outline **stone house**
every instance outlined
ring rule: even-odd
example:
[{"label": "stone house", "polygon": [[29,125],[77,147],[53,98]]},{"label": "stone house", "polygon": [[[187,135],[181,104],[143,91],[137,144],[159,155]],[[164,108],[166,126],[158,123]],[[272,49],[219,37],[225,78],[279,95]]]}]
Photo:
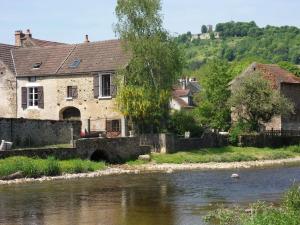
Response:
[{"label": "stone house", "polygon": [[[234,88],[238,85],[240,80],[244,77],[249,76],[255,72],[259,72],[264,78],[268,80],[273,88],[278,90],[294,104],[295,108],[295,113],[287,117],[279,116],[273,118],[272,121],[266,124],[265,125],[264,129],[269,130],[300,130],[300,78],[293,74],[281,68],[277,65],[271,64],[267,64],[253,63],[240,75],[230,82],[231,90],[234,91]],[[236,121],[235,113],[232,113],[232,120]]]},{"label": "stone house", "polygon": [[0,44],[0,93],[2,97],[0,104],[0,117],[12,117],[34,119],[61,120],[81,120],[83,130],[88,130],[108,133],[111,136],[118,136],[126,134],[125,118],[116,108],[115,100],[116,92],[116,87],[114,81],[116,71],[120,68],[126,66],[129,58],[123,51],[119,40],[115,40],[95,42],[89,42],[87,35],[83,44],[67,44],[42,40],[33,38],[29,30],[27,32],[15,31],[15,46]]}]

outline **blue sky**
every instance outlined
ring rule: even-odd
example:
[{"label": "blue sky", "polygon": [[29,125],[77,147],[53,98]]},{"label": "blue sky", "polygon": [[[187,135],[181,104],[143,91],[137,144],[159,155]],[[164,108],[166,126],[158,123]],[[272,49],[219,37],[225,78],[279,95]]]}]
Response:
[{"label": "blue sky", "polygon": [[[113,25],[116,21],[114,11],[117,0],[13,0],[0,0],[1,13],[0,14],[0,43],[5,43],[12,44],[14,41],[14,31],[20,29],[25,30],[30,27],[34,37],[42,39],[71,43],[78,43],[82,42],[85,34],[89,34],[91,41],[110,39],[115,37],[113,30]],[[165,27],[173,34],[186,32],[199,33],[202,24],[215,24],[219,22],[226,22],[231,20],[238,21],[256,21],[259,26],[272,25],[291,25],[300,27],[300,0],[163,0],[163,12]]]}]

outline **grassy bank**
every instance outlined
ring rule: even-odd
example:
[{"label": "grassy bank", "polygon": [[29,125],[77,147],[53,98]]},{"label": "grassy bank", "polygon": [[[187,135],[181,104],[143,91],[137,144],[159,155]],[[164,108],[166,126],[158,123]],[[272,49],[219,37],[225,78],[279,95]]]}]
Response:
[{"label": "grassy bank", "polygon": [[93,171],[105,169],[106,165],[102,162],[94,162],[86,160],[75,159],[71,160],[65,160],[61,161],[56,159],[52,157],[45,159],[36,159],[25,157],[11,157],[4,159],[0,160],[0,178],[18,172],[22,172],[23,177],[35,178],[43,176],[56,176],[60,175],[64,173],[80,173]]},{"label": "grassy bank", "polygon": [[300,190],[298,186],[294,186],[286,193],[284,197],[282,202],[279,207],[275,207],[272,205],[268,205],[265,203],[259,202],[254,204],[250,206],[250,210],[246,210],[249,212],[245,212],[245,210],[240,208],[230,209],[224,209],[226,208],[219,209],[209,214],[205,219],[209,224],[218,225],[300,225]]},{"label": "grassy bank", "polygon": [[[236,162],[247,161],[266,160],[270,160],[292,158],[300,156],[300,146],[292,146],[281,148],[271,149],[273,148],[263,148],[243,147],[239,147],[227,146],[229,147],[213,148],[209,148],[190,151],[174,153],[175,154],[159,154],[155,153],[151,155],[151,160],[157,164],[168,163],[182,164],[183,163],[197,163],[220,162]],[[139,160],[127,163],[131,165],[136,165],[144,163]]]}]

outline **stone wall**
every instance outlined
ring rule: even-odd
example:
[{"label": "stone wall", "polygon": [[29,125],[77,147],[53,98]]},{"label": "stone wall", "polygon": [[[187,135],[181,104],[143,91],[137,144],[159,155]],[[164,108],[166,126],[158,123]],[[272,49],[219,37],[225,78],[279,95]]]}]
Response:
[{"label": "stone wall", "polygon": [[293,102],[295,107],[295,113],[291,115],[286,117],[282,117],[282,125],[281,129],[286,130],[300,130],[300,84],[282,83],[281,86],[281,93]]},{"label": "stone wall", "polygon": [[0,61],[0,94],[1,98],[0,103],[0,117],[9,118],[15,118],[16,116],[16,112],[17,108],[16,103],[16,79],[14,74]]},{"label": "stone wall", "polygon": [[13,142],[13,147],[25,147],[42,146],[60,144],[64,144],[71,143],[73,136],[78,138],[80,134],[81,126],[81,121],[60,121],[44,120],[18,119],[14,119],[0,118],[0,140],[4,140]]},{"label": "stone wall", "polygon": [[246,147],[281,147],[293,145],[299,145],[300,143],[300,136],[278,136],[266,135],[260,134],[262,135],[244,135],[239,137],[239,146]]}]

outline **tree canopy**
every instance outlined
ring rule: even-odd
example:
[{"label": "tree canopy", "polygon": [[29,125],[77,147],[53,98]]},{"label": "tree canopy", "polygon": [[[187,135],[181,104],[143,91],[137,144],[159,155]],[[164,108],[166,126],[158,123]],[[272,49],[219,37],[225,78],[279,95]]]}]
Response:
[{"label": "tree canopy", "polygon": [[214,129],[223,130],[227,130],[230,126],[230,109],[227,103],[228,99],[230,96],[230,91],[228,87],[228,84],[232,79],[230,71],[230,66],[226,61],[218,59],[213,60],[208,62],[206,66],[205,71],[201,77],[200,76],[202,89],[197,99],[198,106],[194,112],[196,117],[202,124]]},{"label": "tree canopy", "polygon": [[232,109],[238,120],[243,122],[249,124],[251,131],[258,131],[264,123],[270,122],[273,117],[281,115],[283,116],[288,115],[293,112],[294,108],[293,104],[285,97],[280,94],[278,90],[273,89],[268,81],[262,77],[260,73],[254,73],[250,75],[245,77],[232,87],[232,94],[229,100],[229,104]]},{"label": "tree canopy", "polygon": [[123,44],[125,50],[129,53],[131,57],[126,69],[120,70],[118,74],[120,78],[117,100],[119,108],[124,115],[129,117],[137,124],[156,126],[158,127],[162,126],[168,115],[168,107],[170,96],[172,86],[181,73],[183,65],[183,58],[180,50],[177,44],[169,35],[167,31],[163,28],[161,16],[161,4],[160,0],[118,0],[116,9],[116,13],[118,21],[116,25],[116,32],[119,36]]}]

